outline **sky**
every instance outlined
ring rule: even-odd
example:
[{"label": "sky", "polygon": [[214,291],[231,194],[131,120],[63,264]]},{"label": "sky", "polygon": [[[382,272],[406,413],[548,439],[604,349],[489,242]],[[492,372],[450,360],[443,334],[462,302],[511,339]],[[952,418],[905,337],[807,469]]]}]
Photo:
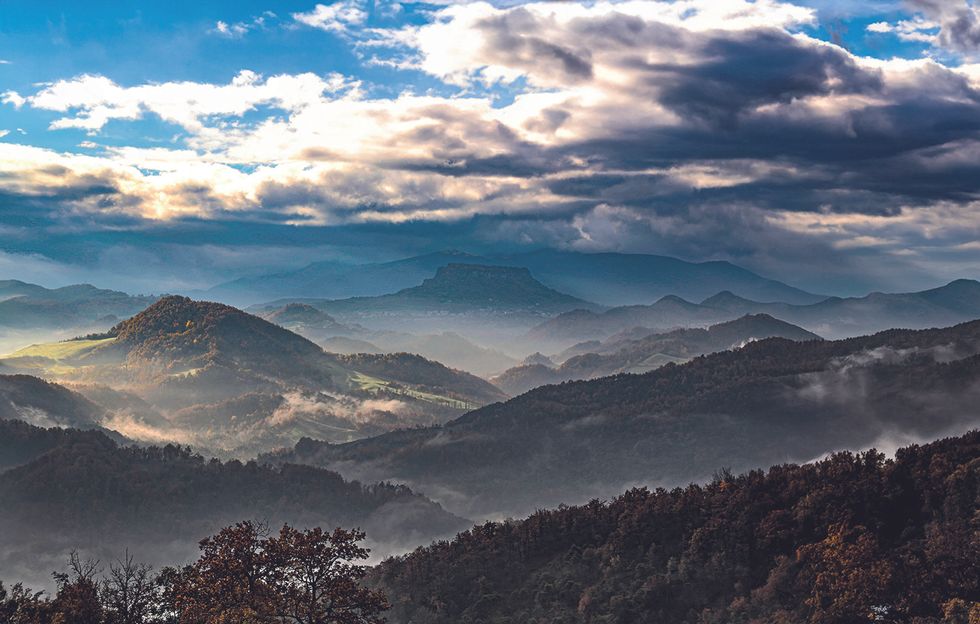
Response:
[{"label": "sky", "polygon": [[136,292],[173,292],[328,259],[356,262],[387,260],[449,248],[484,254],[542,248],[663,254],[694,261],[725,260],[814,291],[839,294],[922,289],[961,277],[980,278],[980,9],[972,0],[679,0],[417,3],[391,1],[75,2],[0,0],[0,276],[54,285],[86,281]]}]

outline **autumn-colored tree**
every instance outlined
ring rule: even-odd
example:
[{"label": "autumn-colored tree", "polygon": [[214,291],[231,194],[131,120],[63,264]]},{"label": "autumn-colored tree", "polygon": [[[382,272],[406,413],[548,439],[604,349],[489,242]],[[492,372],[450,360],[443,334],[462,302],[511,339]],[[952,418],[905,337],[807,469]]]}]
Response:
[{"label": "autumn-colored tree", "polygon": [[325,533],[319,527],[304,532],[284,525],[278,535],[263,542],[264,552],[276,566],[271,582],[275,616],[302,624],[379,624],[385,620],[380,616],[389,607],[383,593],[365,588],[358,583],[365,575],[365,567],[353,563],[368,558],[368,550],[358,544],[366,536],[362,531],[337,528],[331,533]]},{"label": "autumn-colored tree", "polygon": [[58,587],[57,595],[52,603],[54,613],[53,624],[103,624],[103,611],[99,596],[99,589],[96,577],[99,572],[98,561],[82,560],[76,551],[70,554],[68,572],[53,574]]},{"label": "autumn-colored tree", "polygon": [[365,574],[365,568],[355,562],[368,558],[368,551],[359,545],[365,533],[338,529],[330,534],[318,529],[300,531],[284,525],[278,535],[269,537],[264,526],[251,522],[240,522],[201,542],[201,555],[197,562],[180,570],[168,569],[161,575],[167,602],[181,624],[254,624],[272,622],[294,622],[298,624],[379,624],[385,621],[381,614],[389,607],[382,593],[361,587],[359,581]]}]

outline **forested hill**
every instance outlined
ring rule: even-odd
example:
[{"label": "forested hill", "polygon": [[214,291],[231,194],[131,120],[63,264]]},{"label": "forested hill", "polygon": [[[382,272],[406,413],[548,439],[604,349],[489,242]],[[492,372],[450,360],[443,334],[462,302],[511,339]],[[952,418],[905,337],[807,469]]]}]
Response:
[{"label": "forested hill", "polygon": [[194,551],[197,540],[221,527],[244,518],[300,526],[358,526],[368,531],[373,542],[382,546],[413,546],[455,533],[470,524],[403,486],[383,484],[367,485],[345,480],[333,472],[305,466],[287,465],[275,468],[250,462],[208,460],[181,447],[121,447],[100,432],[42,429],[0,420],[0,432],[22,441],[17,455],[0,443],[0,457],[7,465],[22,464],[0,473],[0,569],[10,570],[14,561],[24,561],[24,553],[32,553],[21,578],[34,583],[49,576],[53,563],[62,560],[68,549],[82,547],[98,558],[111,561],[127,548],[152,563],[179,561]]},{"label": "forested hill", "polygon": [[471,412],[441,427],[401,431],[337,446],[304,439],[290,452],[268,459],[323,466],[362,480],[393,479],[431,495],[457,513],[473,518],[523,515],[543,506],[582,502],[596,496],[608,496],[634,484],[680,484],[707,478],[718,468],[746,469],[791,461],[805,461],[842,448],[865,449],[881,438],[920,439],[963,432],[980,424],[977,402],[980,398],[980,321],[949,328],[919,331],[895,330],[850,340],[795,342],[783,339],[765,339],[733,351],[699,357],[684,365],[670,365],[642,375],[624,375],[538,388],[512,400]]},{"label": "forested hill", "polygon": [[976,513],[980,499],[980,433],[974,431],[964,436],[900,450],[893,461],[878,453],[838,454],[816,464],[781,466],[736,477],[723,475],[709,485],[670,490],[633,489],[610,502],[539,512],[525,520],[480,525],[454,539],[381,564],[371,579],[393,601],[392,622],[511,624],[578,623],[708,624],[909,622],[918,624],[972,622],[980,613],[980,542],[977,538]]}]

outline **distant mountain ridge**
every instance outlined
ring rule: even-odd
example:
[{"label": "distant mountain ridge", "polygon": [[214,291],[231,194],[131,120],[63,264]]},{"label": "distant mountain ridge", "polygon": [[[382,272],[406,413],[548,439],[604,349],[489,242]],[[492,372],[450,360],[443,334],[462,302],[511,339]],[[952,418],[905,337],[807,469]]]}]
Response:
[{"label": "distant mountain ridge", "polygon": [[89,284],[81,284],[52,289],[16,280],[2,280],[0,284],[0,328],[19,329],[35,329],[87,327],[100,323],[107,326],[141,311],[157,300],[156,296],[134,296],[122,292],[97,288]]},{"label": "distant mountain ridge", "polygon": [[216,286],[207,292],[208,296],[249,304],[285,298],[307,298],[330,299],[378,296],[409,288],[432,276],[438,269],[453,263],[511,266],[525,268],[546,286],[584,300],[610,305],[647,303],[669,294],[699,300],[725,289],[763,301],[783,301],[793,303],[812,303],[824,298],[755,274],[728,262],[718,261],[695,263],[669,257],[644,254],[588,253],[548,250],[506,255],[472,255],[455,249],[412,257],[390,262],[354,265],[335,262],[314,263],[298,270],[257,277],[244,278]]},{"label": "distant mountain ridge", "polygon": [[[329,300],[304,298],[291,303],[307,304],[332,315],[370,315],[400,313],[519,314],[553,314],[574,309],[601,309],[598,305],[554,290],[538,282],[527,268],[457,263],[451,263],[437,269],[434,276],[425,278],[421,284],[380,296]],[[254,309],[261,311],[288,304],[288,300],[270,302]]]},{"label": "distant mountain ridge", "polygon": [[891,328],[922,329],[949,325],[980,318],[980,281],[961,279],[934,289],[910,293],[872,293],[863,297],[842,298],[832,297],[812,304],[764,303],[743,298],[729,291],[717,293],[698,304],[675,297],[666,297],[649,306],[628,306],[613,308],[601,312],[573,310],[546,321],[530,331],[529,337],[542,341],[560,342],[602,339],[637,326],[663,330],[722,322],[748,314],[765,314],[802,327],[825,337],[844,337],[864,334]]},{"label": "distant mountain ridge", "polygon": [[818,335],[765,314],[749,315],[705,328],[682,329],[666,333],[648,333],[638,338],[623,338],[595,344],[587,343],[571,350],[582,352],[569,356],[557,368],[539,360],[506,371],[490,380],[513,396],[520,394],[540,385],[607,376],[619,373],[644,373],[669,363],[681,363],[699,355],[734,348],[755,340],[775,337],[798,341],[822,339]]}]

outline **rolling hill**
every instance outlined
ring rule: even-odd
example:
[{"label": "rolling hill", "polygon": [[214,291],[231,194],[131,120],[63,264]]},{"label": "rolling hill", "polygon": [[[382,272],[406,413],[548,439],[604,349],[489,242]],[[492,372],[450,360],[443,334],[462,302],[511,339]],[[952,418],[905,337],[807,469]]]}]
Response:
[{"label": "rolling hill", "polygon": [[739,347],[751,341],[773,337],[799,341],[821,339],[817,335],[764,314],[745,316],[735,320],[703,328],[682,329],[667,333],[643,335],[647,332],[635,330],[629,334],[641,334],[639,338],[630,337],[614,338],[602,343],[586,343],[572,348],[573,355],[564,359],[558,367],[537,361],[510,369],[490,381],[511,395],[517,395],[544,384],[583,379],[589,379],[623,373],[644,373],[670,363],[682,363],[700,355]]},{"label": "rolling hill", "polygon": [[763,301],[783,301],[802,304],[815,302],[824,298],[763,277],[727,262],[692,263],[669,257],[643,254],[585,253],[551,250],[540,250],[534,252],[506,255],[473,255],[458,251],[443,251],[390,262],[356,265],[333,262],[313,263],[301,269],[257,277],[245,278],[217,286],[207,295],[239,303],[253,303],[282,298],[319,298],[332,299],[379,296],[414,286],[441,268],[453,263],[513,266],[527,269],[547,286],[583,299],[609,305],[644,304],[672,293],[691,300],[700,300],[722,290],[730,290],[743,296]]},{"label": "rolling hill", "polygon": [[221,527],[246,518],[305,526],[360,526],[371,533],[373,546],[383,552],[395,552],[453,534],[469,524],[404,487],[382,484],[369,486],[345,481],[333,472],[301,466],[266,467],[251,463],[209,461],[180,447],[122,447],[98,432],[46,430],[0,421],[0,432],[14,432],[31,452],[14,459],[19,465],[0,474],[0,568],[32,582],[47,577],[71,549],[83,546],[86,555],[112,561],[127,549],[152,563],[180,562],[196,551],[197,540]]},{"label": "rolling hill", "polygon": [[[176,422],[165,419],[166,425],[141,418],[112,418],[122,411],[129,417],[147,410],[135,404],[109,410],[114,428],[141,434],[138,439],[191,441],[217,451],[255,452],[290,443],[307,434],[338,440],[348,440],[399,426],[437,423],[503,396],[495,387],[473,376],[420,358],[367,355],[357,361],[364,371],[353,368],[348,357],[326,352],[309,340],[272,323],[229,306],[173,296],[164,298],[105,334],[85,339],[30,347],[0,360],[4,368],[86,386],[104,386],[131,394],[163,414],[183,414]],[[236,415],[245,398],[266,397],[245,403],[263,408]],[[376,374],[380,361],[392,378]]]},{"label": "rolling hill", "polygon": [[544,505],[581,502],[596,496],[607,496],[632,484],[676,485],[706,478],[722,466],[738,470],[781,462],[807,460],[841,448],[862,448],[884,439],[915,439],[968,429],[980,421],[974,406],[980,395],[980,325],[979,321],[939,330],[895,330],[848,340],[795,342],[777,337],[753,342],[740,349],[698,357],[683,365],[668,365],[642,375],[623,375],[537,388],[512,400],[473,411],[440,427],[395,432],[343,445],[303,440],[291,451],[267,456],[268,461],[300,462],[335,468],[351,478],[396,480],[426,493],[467,517],[496,517],[527,513]]}]

